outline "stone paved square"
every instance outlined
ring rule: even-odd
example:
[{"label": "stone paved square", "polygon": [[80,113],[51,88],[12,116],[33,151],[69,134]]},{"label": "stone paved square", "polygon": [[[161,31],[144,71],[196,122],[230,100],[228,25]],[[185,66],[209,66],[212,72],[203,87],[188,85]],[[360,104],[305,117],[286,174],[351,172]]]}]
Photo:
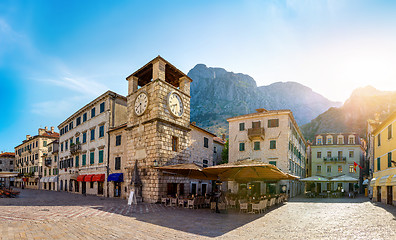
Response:
[{"label": "stone paved square", "polygon": [[23,189],[19,198],[12,199],[0,198],[0,239],[4,240],[9,239],[206,239],[210,238],[223,239],[396,239],[396,208],[379,203],[371,203],[366,197],[333,199],[317,199],[295,198],[262,214],[241,214],[234,210],[230,210],[227,214],[216,214],[207,209],[188,209],[163,206],[159,204],[145,204],[129,207],[126,200],[101,198],[94,196],[84,196],[63,192],[58,192]]}]

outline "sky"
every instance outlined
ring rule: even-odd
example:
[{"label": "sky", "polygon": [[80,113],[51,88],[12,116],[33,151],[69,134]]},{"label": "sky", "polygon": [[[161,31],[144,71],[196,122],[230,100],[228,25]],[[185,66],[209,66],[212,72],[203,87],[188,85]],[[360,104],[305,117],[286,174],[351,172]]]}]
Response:
[{"label": "sky", "polygon": [[2,110],[0,120],[0,151],[12,151],[28,135],[36,135],[39,127],[56,126],[86,104],[106,91],[111,90],[123,95],[128,94],[126,77],[159,54],[187,74],[189,70],[200,62],[210,67],[221,67],[227,70],[252,76],[260,86],[280,81],[295,81],[305,85],[333,101],[345,101],[356,88],[371,85],[378,89],[396,91],[396,1],[334,0],[296,0],[196,1],[65,1],[49,0],[45,1],[1,0],[0,6],[0,106]]}]

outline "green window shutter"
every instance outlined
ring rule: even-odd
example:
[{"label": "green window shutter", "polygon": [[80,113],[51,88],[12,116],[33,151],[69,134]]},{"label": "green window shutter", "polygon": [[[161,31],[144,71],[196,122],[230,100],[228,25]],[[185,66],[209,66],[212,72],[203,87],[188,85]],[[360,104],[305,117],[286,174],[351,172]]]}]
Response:
[{"label": "green window shutter", "polygon": [[244,123],[240,123],[239,125],[239,129],[240,131],[244,131],[245,129],[245,124]]},{"label": "green window shutter", "polygon": [[254,150],[260,150],[260,142],[254,142]]},{"label": "green window shutter", "polygon": [[239,143],[239,151],[244,151],[245,149],[245,143]]},{"label": "green window shutter", "polygon": [[100,150],[99,153],[99,163],[103,163],[103,155],[104,151],[102,150]]},{"label": "green window shutter", "polygon": [[380,158],[377,158],[377,171],[380,171]]},{"label": "green window shutter", "polygon": [[94,164],[94,152],[91,152],[90,155],[90,163],[91,165]]},{"label": "green window shutter", "polygon": [[271,140],[270,143],[270,149],[276,149],[276,140]]},{"label": "green window shutter", "polygon": [[391,160],[392,162],[392,152],[389,152],[388,155],[388,168],[392,167],[392,165],[390,164],[392,164]]},{"label": "green window shutter", "polygon": [[82,157],[82,166],[85,166],[86,164],[86,154],[83,154]]},{"label": "green window shutter", "polygon": [[78,167],[79,167],[79,156],[76,156],[75,161],[75,166]]},{"label": "green window shutter", "polygon": [[271,164],[275,166],[276,166],[276,161],[269,161],[269,164]]}]

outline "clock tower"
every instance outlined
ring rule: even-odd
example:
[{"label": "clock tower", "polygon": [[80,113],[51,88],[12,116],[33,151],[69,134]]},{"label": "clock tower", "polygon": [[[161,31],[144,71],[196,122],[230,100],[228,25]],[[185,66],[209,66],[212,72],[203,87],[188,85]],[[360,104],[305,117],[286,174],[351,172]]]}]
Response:
[{"label": "clock tower", "polygon": [[163,195],[168,195],[169,191],[181,193],[188,190],[188,179],[160,172],[153,167],[160,166],[187,163],[190,156],[188,148],[190,141],[190,84],[192,80],[186,75],[164,59],[160,55],[126,78],[128,82],[127,111],[128,116],[127,131],[127,153],[126,157],[128,172],[125,181],[130,184],[130,189],[135,188],[136,195],[146,202],[158,202]]}]

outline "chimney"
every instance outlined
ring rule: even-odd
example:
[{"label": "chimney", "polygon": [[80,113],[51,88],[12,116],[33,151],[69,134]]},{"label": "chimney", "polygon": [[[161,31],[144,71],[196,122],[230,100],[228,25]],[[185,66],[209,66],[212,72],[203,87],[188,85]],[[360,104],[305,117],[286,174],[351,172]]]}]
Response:
[{"label": "chimney", "polygon": [[32,135],[26,135],[26,140],[29,140],[31,136]]},{"label": "chimney", "polygon": [[47,132],[48,131],[48,127],[46,125],[45,127],[45,131]]},{"label": "chimney", "polygon": [[54,133],[54,127],[52,125],[51,129],[51,133]]}]

